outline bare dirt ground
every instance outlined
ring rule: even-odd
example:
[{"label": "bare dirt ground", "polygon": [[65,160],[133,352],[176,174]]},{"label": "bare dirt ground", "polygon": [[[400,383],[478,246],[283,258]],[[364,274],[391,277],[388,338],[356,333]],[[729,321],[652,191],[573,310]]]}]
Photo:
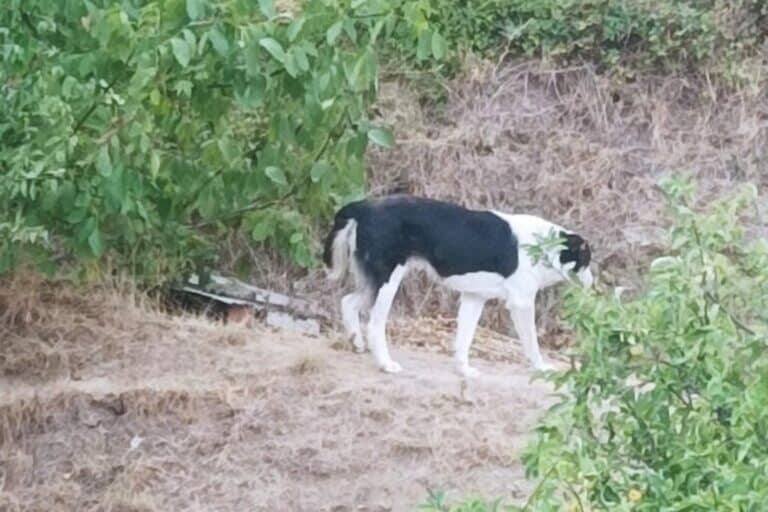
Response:
[{"label": "bare dirt ground", "polygon": [[533,378],[514,341],[485,330],[479,334],[473,356],[484,376],[466,382],[453,372],[448,349],[453,329],[449,322],[427,319],[395,322],[390,330],[394,355],[405,371],[395,377],[376,370],[369,355],[357,355],[336,335],[314,339],[291,333],[222,325],[201,318],[168,316],[114,293],[99,292],[89,298],[66,287],[44,288],[30,284],[7,286],[0,303],[0,511],[73,510],[216,510],[411,511],[427,497],[428,489],[441,489],[452,495],[476,492],[518,502],[531,491],[517,457],[535,419],[552,400],[550,384]]}]

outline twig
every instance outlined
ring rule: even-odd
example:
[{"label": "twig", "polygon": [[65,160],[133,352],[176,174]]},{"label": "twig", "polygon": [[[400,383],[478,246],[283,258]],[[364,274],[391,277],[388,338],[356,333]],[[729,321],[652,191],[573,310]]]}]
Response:
[{"label": "twig", "polygon": [[[101,100],[96,100],[89,108],[80,118],[75,125],[73,129],[73,134],[78,133],[85,123],[90,116],[101,103]],[[118,72],[107,85],[106,90],[110,90],[122,76],[122,73]],[[127,58],[124,63],[127,65],[132,58],[135,52],[135,49],[133,49]]]},{"label": "twig", "polygon": [[554,463],[546,473],[545,473],[524,505],[521,510],[524,512],[529,509],[533,502],[533,500],[540,491],[543,486],[549,479],[552,474],[556,468],[556,466]]},{"label": "twig", "polygon": [[20,13],[21,20],[28,28],[32,33],[32,34],[36,39],[38,36],[38,32],[36,28],[33,24],[27,12],[22,10]]},{"label": "twig", "polygon": [[[216,218],[200,222],[193,225],[196,228],[204,227],[220,221],[236,218],[248,212],[252,211],[261,210],[274,206],[283,202],[300,191],[300,186],[305,184],[312,179],[309,173],[302,180],[292,186],[290,190],[278,198],[262,202],[255,202]],[[313,156],[311,161],[316,162],[326,151],[331,139],[342,124],[349,112],[345,109],[334,127],[329,131],[323,143]]]},{"label": "twig", "polygon": [[704,295],[705,297],[710,303],[715,304],[723,310],[733,323],[736,327],[749,334],[753,336],[757,334],[755,331],[750,328],[740,320],[733,314],[718,300],[713,296],[711,292],[706,291]]},{"label": "twig", "polygon": [[201,192],[216,178],[223,172],[224,168],[223,166],[217,170],[202,183],[182,206],[182,210],[186,210],[196,199]]},{"label": "twig", "polygon": [[566,483],[566,486],[576,500],[578,507],[580,512],[584,512],[584,508],[581,500],[580,497],[573,487],[570,483]]}]

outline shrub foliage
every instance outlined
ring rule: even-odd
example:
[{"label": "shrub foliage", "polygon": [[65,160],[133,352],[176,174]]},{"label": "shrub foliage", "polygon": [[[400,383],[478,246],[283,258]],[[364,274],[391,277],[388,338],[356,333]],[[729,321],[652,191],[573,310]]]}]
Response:
[{"label": "shrub foliage", "polygon": [[[417,2],[374,0],[307,0],[298,12],[279,11],[271,0],[61,0],[8,0],[0,10],[0,96],[3,106],[0,110],[0,272],[20,261],[35,261],[44,265],[68,259],[87,263],[106,258],[151,282],[212,256],[216,240],[225,230],[242,229],[255,241],[279,246],[301,266],[313,263],[311,222],[364,191],[363,156],[369,141],[389,147],[393,142],[391,132],[370,122],[368,112],[377,90],[377,41],[396,31],[406,41],[415,42],[427,28]],[[439,37],[434,55],[442,56]]]},{"label": "shrub foliage", "polygon": [[618,510],[670,511],[675,510],[761,510],[768,501],[768,361],[768,242],[764,239],[745,241],[739,219],[754,205],[755,191],[752,187],[737,197],[715,203],[707,215],[694,214],[692,186],[681,180],[667,180],[663,184],[676,220],[670,234],[671,255],[653,261],[646,290],[638,297],[627,301],[571,289],[566,304],[567,318],[580,336],[573,369],[555,379],[566,395],[538,427],[538,438],[524,457],[529,471],[543,478],[535,510]]},{"label": "shrub foliage", "polygon": [[679,0],[489,0],[484,2],[443,0],[430,0],[428,21],[454,46],[486,53],[497,53],[503,49],[513,55],[534,55],[563,63],[593,63],[610,73],[630,76],[639,71],[651,70],[709,72],[732,81],[740,80],[751,63],[743,62],[753,57],[761,58],[763,45],[768,35],[768,3],[763,0],[715,0],[701,1]]}]

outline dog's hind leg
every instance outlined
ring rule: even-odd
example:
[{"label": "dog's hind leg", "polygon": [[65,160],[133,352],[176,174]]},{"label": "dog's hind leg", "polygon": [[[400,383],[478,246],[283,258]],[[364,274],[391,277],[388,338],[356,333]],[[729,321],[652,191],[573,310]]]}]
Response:
[{"label": "dog's hind leg", "polygon": [[366,307],[370,302],[369,293],[359,290],[342,297],[341,304],[342,320],[347,333],[351,336],[354,347],[357,352],[364,352],[366,348],[360,322],[360,313],[362,308]]},{"label": "dog's hind leg", "polygon": [[389,353],[385,332],[387,319],[393,301],[400,284],[407,272],[407,267],[399,264],[394,270],[387,281],[378,289],[375,301],[371,310],[368,326],[368,342],[376,362],[385,372],[394,373],[401,371],[401,366],[392,360]]}]

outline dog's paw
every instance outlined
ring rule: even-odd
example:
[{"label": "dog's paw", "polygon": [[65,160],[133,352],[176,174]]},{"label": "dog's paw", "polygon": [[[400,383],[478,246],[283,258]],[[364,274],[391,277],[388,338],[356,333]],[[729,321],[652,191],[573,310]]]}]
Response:
[{"label": "dog's paw", "polygon": [[381,365],[382,370],[387,373],[398,373],[402,371],[401,365],[394,361],[389,360]]},{"label": "dog's paw", "polygon": [[537,371],[546,372],[555,371],[556,368],[550,363],[548,362],[543,362],[535,366],[535,370]]},{"label": "dog's paw", "polygon": [[365,352],[367,348],[365,343],[363,339],[361,338],[356,337],[352,339],[353,348],[356,353],[361,353]]},{"label": "dog's paw", "polygon": [[476,378],[480,376],[481,372],[477,369],[466,364],[458,364],[456,367],[457,372],[462,376],[466,378]]}]

